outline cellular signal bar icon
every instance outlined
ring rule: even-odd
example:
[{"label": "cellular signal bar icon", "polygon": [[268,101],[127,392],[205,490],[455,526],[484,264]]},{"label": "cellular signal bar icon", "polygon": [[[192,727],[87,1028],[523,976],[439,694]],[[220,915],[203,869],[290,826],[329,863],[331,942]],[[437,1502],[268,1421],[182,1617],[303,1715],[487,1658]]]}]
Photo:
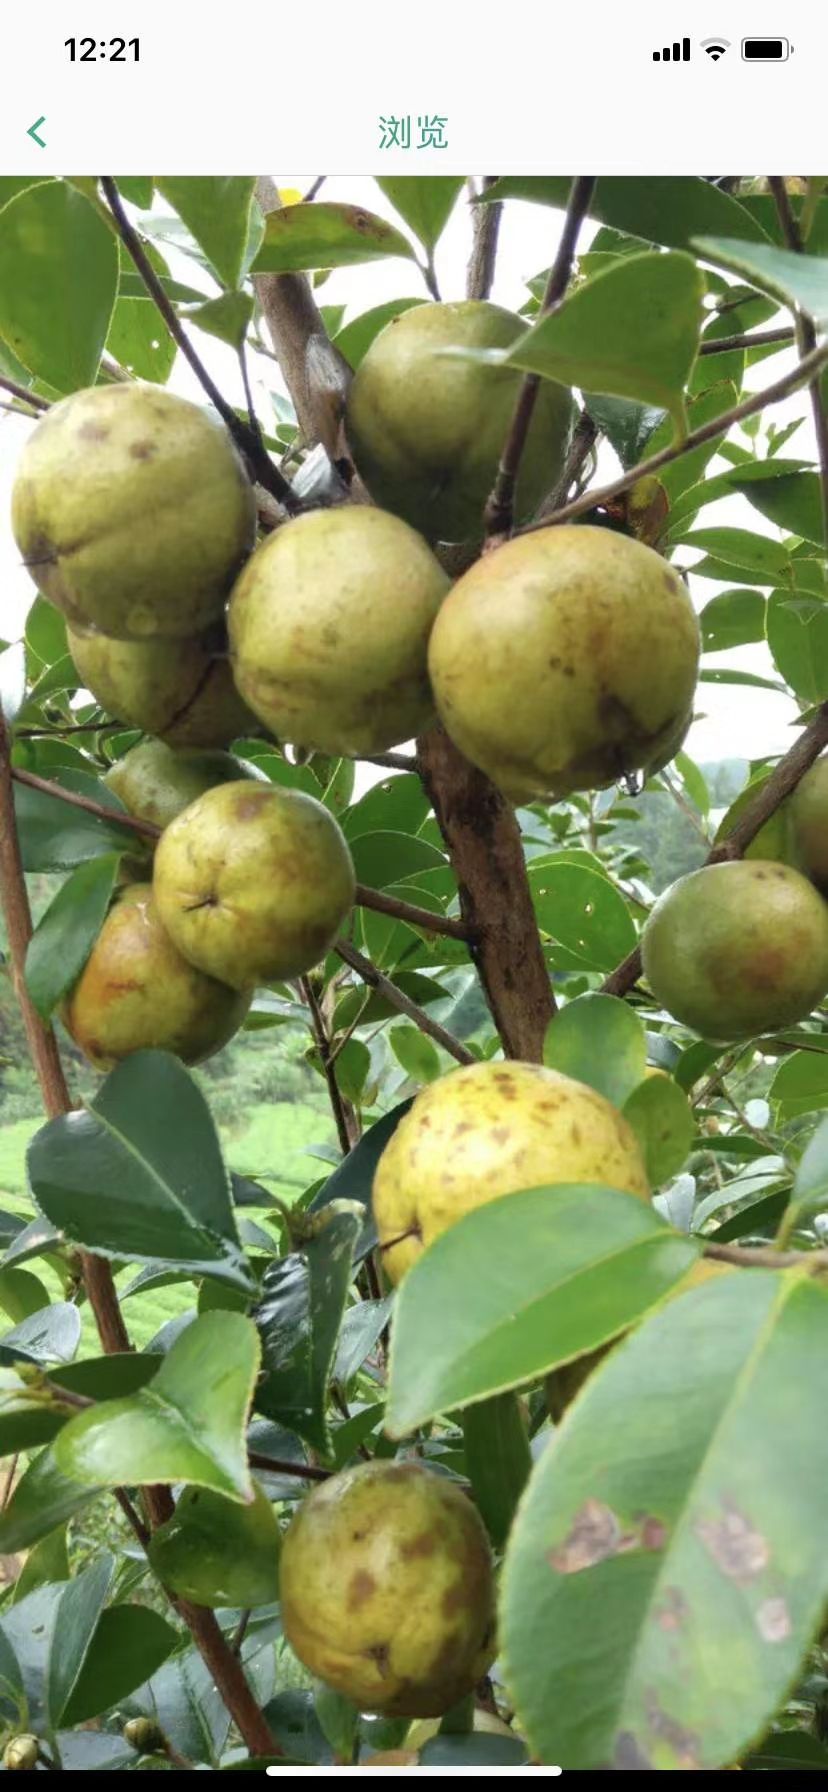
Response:
[{"label": "cellular signal bar icon", "polygon": [[685,37],[680,41],[673,42],[672,47],[666,46],[660,50],[656,50],[652,53],[654,62],[668,62],[689,61],[691,53],[691,41],[689,37]]}]

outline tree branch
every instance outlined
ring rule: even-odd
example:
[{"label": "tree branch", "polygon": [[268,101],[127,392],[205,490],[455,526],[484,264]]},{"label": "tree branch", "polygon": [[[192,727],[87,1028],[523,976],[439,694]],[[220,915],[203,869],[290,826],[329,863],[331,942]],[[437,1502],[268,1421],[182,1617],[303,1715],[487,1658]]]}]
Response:
[{"label": "tree branch", "polygon": [[312,1030],[328,1088],[329,1097],[342,1153],[345,1157],[358,1141],[359,1131],[355,1124],[355,1117],[350,1103],[346,1103],[338,1084],[335,1063],[331,1050],[331,1042],[317,996],[309,975],[299,979],[300,995],[310,1011]]},{"label": "tree branch", "polygon": [[[122,826],[148,839],[156,840],[162,831],[154,824],[112,808],[45,778],[17,767],[12,767],[10,774],[13,781],[56,798],[108,822]],[[60,734],[63,730],[57,729],[55,733]]]},{"label": "tree branch", "polygon": [[603,487],[588,491],[543,519],[524,526],[516,532],[522,535],[565,522],[607,505],[634,486],[642,478],[656,472],[697,447],[726,433],[735,424],[784,399],[800,386],[813,380],[828,364],[828,344],[822,344],[803,359],[788,373],[734,407],[647,458]]},{"label": "tree branch", "polygon": [[[302,274],[254,274],[253,282],[285,381],[293,401],[303,438],[310,447],[320,441],[341,470],[344,459],[350,475],[351,466],[346,457],[342,423],[352,371],[342,355],[330,341],[308,279]],[[258,177],[255,196],[265,216],[281,206],[278,191],[270,176]]]},{"label": "tree branch", "polygon": [[[490,543],[509,535],[513,526],[515,489],[541,382],[540,374],[526,373],[521,383],[493,487],[484,511],[485,534]],[[570,281],[579,233],[587,214],[596,182],[595,177],[580,176],[573,180],[559,246],[549,276],[539,315],[543,319],[563,299]]]},{"label": "tree branch", "polygon": [[[485,300],[489,298],[494,279],[499,233],[503,210],[502,202],[494,202],[489,205],[474,204],[472,212],[473,246],[467,270],[467,298],[471,300]],[[482,186],[484,194],[496,181],[498,176],[484,176]]]},{"label": "tree branch", "polygon": [[473,1054],[459,1041],[400,990],[359,951],[343,938],[339,938],[335,943],[334,949],[339,957],[354,970],[364,981],[385,997],[389,1004],[412,1020],[419,1030],[433,1039],[461,1064],[476,1062]]},{"label": "tree branch", "polygon": [[770,330],[739,334],[708,340],[702,343],[698,352],[701,357],[732,351],[747,351],[766,346],[791,344],[795,339],[795,333],[792,327],[781,326]]},{"label": "tree branch", "polygon": [[248,1456],[250,1467],[270,1474],[290,1476],[303,1480],[324,1481],[330,1478],[335,1471],[309,1463],[276,1458],[254,1451],[249,1451]]},{"label": "tree branch", "polygon": [[[810,381],[809,388],[811,407],[819,461],[824,544],[828,545],[828,417],[822,395],[822,380],[819,375]],[[782,177],[770,177],[769,183],[787,246],[793,253],[802,254],[805,248],[798,223],[792,209],[785,182]],[[812,317],[802,311],[796,320],[796,338],[801,364],[816,350],[818,340],[816,327]]]},{"label": "tree branch", "polygon": [[464,920],[436,914],[426,909],[359,883],[356,886],[356,905],[390,915],[414,927],[468,943],[472,936],[472,930]]},{"label": "tree branch", "polygon": [[44,412],[50,408],[50,402],[20,385],[12,379],[4,375],[0,375],[0,387],[38,411]]},{"label": "tree branch", "polygon": [[[739,858],[767,821],[797,786],[806,772],[828,744],[828,703],[824,703],[789,751],[778,763],[763,786],[746,806],[726,838],[713,847],[705,861],[707,865]],[[602,986],[604,993],[622,996],[636,983],[641,973],[641,950],[636,949],[614,969]]]},{"label": "tree branch", "polygon": [[254,478],[281,503],[288,515],[294,514],[302,508],[289,484],[271,460],[255,427],[243,422],[225,399],[198,355],[145,252],[138,235],[126,215],[113,177],[100,177],[105,198],[119,235],[173,339],[187,360],[206,394],[220,415],[233,439],[246,458]]},{"label": "tree branch", "polygon": [[773,1269],[783,1269],[795,1267],[807,1267],[818,1273],[825,1271],[828,1266],[828,1249],[816,1249],[812,1251],[779,1250],[772,1247],[754,1247],[725,1244],[704,1241],[703,1257],[748,1268],[753,1267]]}]

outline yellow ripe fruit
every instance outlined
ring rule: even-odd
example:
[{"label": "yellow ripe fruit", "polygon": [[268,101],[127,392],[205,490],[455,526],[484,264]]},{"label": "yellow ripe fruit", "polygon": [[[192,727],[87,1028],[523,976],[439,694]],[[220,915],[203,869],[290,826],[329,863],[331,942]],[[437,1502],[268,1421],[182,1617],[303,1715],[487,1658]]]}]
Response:
[{"label": "yellow ripe fruit", "polygon": [[178,951],[160,922],[150,883],[128,885],[109,912],[83,971],[61,1008],[61,1018],[73,1040],[97,1069],[108,1070],[133,1052],[144,1048],[167,1049],[188,1064],[199,1063],[221,1048],[241,1026],[250,1004],[250,990],[242,994],[195,969]]},{"label": "yellow ripe fruit", "polygon": [[[510,348],[526,328],[524,319],[485,300],[417,305],[391,321],[375,339],[357,368],[347,401],[346,430],[357,468],[376,503],[407,521],[432,541],[474,541],[482,536],[484,506],[491,491],[523,375],[517,368],[470,360],[445,351]],[[516,516],[527,518],[560,477],[575,413],[568,389],[544,379],[540,385],[517,481]]]},{"label": "yellow ripe fruit", "polygon": [[274,532],[246,565],[233,590],[228,619],[232,660],[237,687],[261,721],[280,738],[326,753],[352,755],[384,751],[412,737],[432,723],[434,711],[426,667],[428,637],[450,581],[424,539],[399,518],[365,505],[309,512]]},{"label": "yellow ripe fruit", "polygon": [[828,990],[828,904],[798,871],[773,861],[732,861],[706,866],[677,881],[659,899],[647,919],[641,941],[643,970],[657,1001],[676,1019],[707,1039],[724,1042],[756,1037],[775,1028],[791,1025],[809,1015]]},{"label": "yellow ripe fruit", "polygon": [[112,718],[161,738],[171,745],[208,749],[223,747],[240,735],[260,733],[259,724],[237,691],[228,659],[214,653],[204,637],[177,639],[115,640],[104,634],[82,634],[68,628],[68,643],[80,680]]},{"label": "yellow ripe fruit", "polygon": [[178,950],[196,967],[237,989],[301,975],[323,959],[352,907],[355,893],[354,869],[345,837],[331,813],[312,797],[275,786],[236,782],[209,789],[171,822],[159,841],[154,860],[154,891],[160,917]]},{"label": "yellow ripe fruit", "polygon": [[483,556],[459,580],[440,610],[429,645],[429,670],[439,715],[456,746],[514,802],[607,786],[628,773],[657,769],[675,755],[690,723],[701,639],[693,607],[681,576],[647,545],[600,527],[562,526],[526,534]]},{"label": "yellow ripe fruit", "polygon": [[284,1541],[281,1564],[281,1611],[286,1637],[304,1665],[364,1711],[427,1717],[442,1714],[473,1688],[493,1658],[493,1583],[491,1551],[481,1519],[469,1499],[454,1483],[414,1463],[374,1461],[343,1471],[317,1486],[298,1511]]},{"label": "yellow ripe fruit", "polygon": [[466,1213],[501,1195],[550,1183],[603,1183],[648,1200],[650,1193],[639,1146],[628,1123],[600,1093],[570,1078],[535,1064],[490,1062],[461,1067],[425,1087],[393,1133],[378,1163],[373,1188],[373,1207],[386,1273],[395,1284],[435,1238]]},{"label": "yellow ripe fruit", "polygon": [[11,504],[14,537],[41,590],[78,629],[98,630],[119,639],[195,635],[221,615],[227,591],[255,539],[256,501],[241,460],[224,425],[199,406],[155,386],[128,383],[81,390],[51,407],[37,424],[21,455]]}]

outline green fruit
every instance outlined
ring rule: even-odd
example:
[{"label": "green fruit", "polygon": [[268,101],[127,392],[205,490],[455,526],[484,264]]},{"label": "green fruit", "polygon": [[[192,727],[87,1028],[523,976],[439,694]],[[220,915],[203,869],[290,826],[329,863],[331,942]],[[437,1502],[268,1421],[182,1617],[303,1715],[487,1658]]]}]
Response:
[{"label": "green fruit", "polygon": [[131,815],[164,828],[185,808],[206,790],[220,784],[246,779],[262,782],[268,781],[255,765],[226,752],[173,749],[160,740],[145,740],[134,747],[121,759],[111,766],[102,781],[120,800]]},{"label": "green fruit", "polygon": [[373,1185],[373,1209],[386,1273],[395,1284],[435,1238],[467,1213],[502,1195],[550,1183],[603,1183],[647,1199],[650,1193],[638,1144],[627,1122],[600,1093],[566,1076],[534,1064],[485,1062],[459,1068],[424,1088],[393,1133],[379,1161]]},{"label": "green fruit", "polygon": [[123,1727],[123,1739],[139,1753],[149,1753],[164,1749],[166,1744],[164,1735],[159,1725],[151,1718],[138,1716],[127,1720]]},{"label": "green fruit", "polygon": [[[507,349],[526,331],[526,320],[486,301],[418,305],[391,321],[374,340],[355,373],[348,400],[345,428],[357,467],[375,502],[409,522],[430,540],[456,541],[477,540],[482,536],[484,507],[492,488],[524,374],[515,368],[466,359],[445,351]],[[519,521],[530,516],[560,478],[573,420],[573,403],[568,390],[545,379],[540,385],[520,469],[515,512]]]},{"label": "green fruit", "polygon": [[161,923],[150,883],[128,885],[110,910],[81,975],[61,1008],[61,1017],[74,1042],[97,1069],[108,1070],[137,1049],[152,1048],[171,1051],[188,1064],[199,1063],[224,1046],[242,1024],[250,1004],[251,992],[242,993],[200,972],[179,953]]},{"label": "green fruit", "polygon": [[411,1462],[373,1461],[339,1473],[315,1488],[293,1520],[284,1543],[281,1568],[281,1611],[286,1637],[305,1666],[364,1711],[403,1716],[433,1716],[444,1712],[474,1687],[493,1657],[493,1582],[491,1553],[484,1527],[473,1505],[455,1484]]},{"label": "green fruit", "polygon": [[255,539],[256,501],[239,456],[224,425],[200,407],[155,386],[128,383],[84,389],[49,408],[30,436],[21,455],[11,502],[14,537],[42,592],[80,629],[99,630],[114,637],[193,636],[221,615],[227,591]]},{"label": "green fruit", "polygon": [[259,732],[259,726],[236,689],[228,659],[213,652],[205,637],[132,641],[115,640],[104,634],[80,634],[69,628],[68,643],[79,676],[99,704],[116,719],[177,746],[205,748],[223,747],[239,736]]},{"label": "green fruit", "polygon": [[398,518],[366,505],[314,511],[276,530],[247,564],[233,590],[229,613],[231,653],[237,688],[256,714],[278,737],[326,753],[356,756],[386,750],[426,728],[435,717],[426,666],[428,636],[450,581],[423,539]]},{"label": "green fruit", "polygon": [[484,556],[459,580],[440,610],[429,646],[429,669],[438,710],[446,729],[461,751],[515,802],[606,786],[630,773],[658,767],[675,754],[690,722],[699,658],[699,628],[681,576],[648,546],[604,528],[564,526],[529,533]]},{"label": "green fruit", "polygon": [[21,1734],[11,1738],[5,1746],[2,1759],[3,1768],[8,1771],[36,1771],[40,1755],[39,1740],[32,1734]]},{"label": "green fruit", "polygon": [[804,776],[785,806],[789,813],[789,822],[795,860],[801,870],[824,895],[828,896],[828,755],[817,760]]},{"label": "green fruit", "polygon": [[353,865],[345,838],[333,816],[316,799],[288,789],[239,782],[221,785],[206,792],[176,818],[161,837],[154,860],[154,887],[159,914],[177,948],[192,964],[238,989],[304,974],[325,956],[353,905],[355,890]]},{"label": "green fruit", "polygon": [[148,1551],[150,1563],[165,1586],[181,1598],[203,1606],[252,1608],[278,1601],[281,1534],[272,1506],[262,1489],[254,1484],[254,1500],[245,1506],[210,1491],[193,1487],[186,1489],[177,1502],[174,1516],[154,1532]]},{"label": "green fruit", "polygon": [[731,861],[705,867],[679,880],[659,899],[646,922],[641,941],[644,973],[657,1001],[676,1019],[706,1038],[719,1043],[751,1038],[806,1018],[828,990],[828,905],[798,871],[771,861]]}]

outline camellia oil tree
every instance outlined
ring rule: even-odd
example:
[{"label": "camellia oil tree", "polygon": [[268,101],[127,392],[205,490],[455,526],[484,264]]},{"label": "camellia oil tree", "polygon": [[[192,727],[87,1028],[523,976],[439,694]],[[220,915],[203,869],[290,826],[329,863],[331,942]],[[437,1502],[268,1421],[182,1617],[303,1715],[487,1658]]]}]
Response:
[{"label": "camellia oil tree", "polygon": [[[9,526],[36,588],[22,641],[0,615],[0,879],[10,973],[46,1115],[27,1152],[32,1215],[1,1214],[0,1450],[5,1458],[0,1550],[17,1563],[0,1605],[0,1717],[7,1770],[375,1763],[677,1770],[828,1767],[828,1454],[821,1367],[828,1351],[828,1028],[828,632],[826,625],[828,202],[823,179],[381,179],[374,212],[317,196],[285,204],[269,177],[0,181],[0,382],[4,407],[26,421]],[[290,1207],[226,1165],[198,1067],[243,1027],[298,1026],[331,1101],[338,1156]],[[800,719],[785,755],[730,759],[702,770],[683,745],[710,682],[789,693]],[[549,261],[514,314],[491,303],[501,218],[515,199],[550,208]],[[399,297],[359,315],[322,303],[326,271],[382,258],[400,268]],[[468,290],[440,293],[434,250],[458,206],[468,209]],[[180,1294],[179,1316],[143,1349],[130,1342],[142,1301],[163,1285]],[[204,365],[236,353],[248,402],[237,410]],[[709,524],[708,506],[737,497],[754,527]],[[49,903],[33,929],[26,875],[50,874]],[[201,384],[201,404],[168,387],[179,354]],[[737,666],[739,649],[765,640],[773,676]],[[275,357],[272,413],[256,414],[250,366],[264,390]]]}]

